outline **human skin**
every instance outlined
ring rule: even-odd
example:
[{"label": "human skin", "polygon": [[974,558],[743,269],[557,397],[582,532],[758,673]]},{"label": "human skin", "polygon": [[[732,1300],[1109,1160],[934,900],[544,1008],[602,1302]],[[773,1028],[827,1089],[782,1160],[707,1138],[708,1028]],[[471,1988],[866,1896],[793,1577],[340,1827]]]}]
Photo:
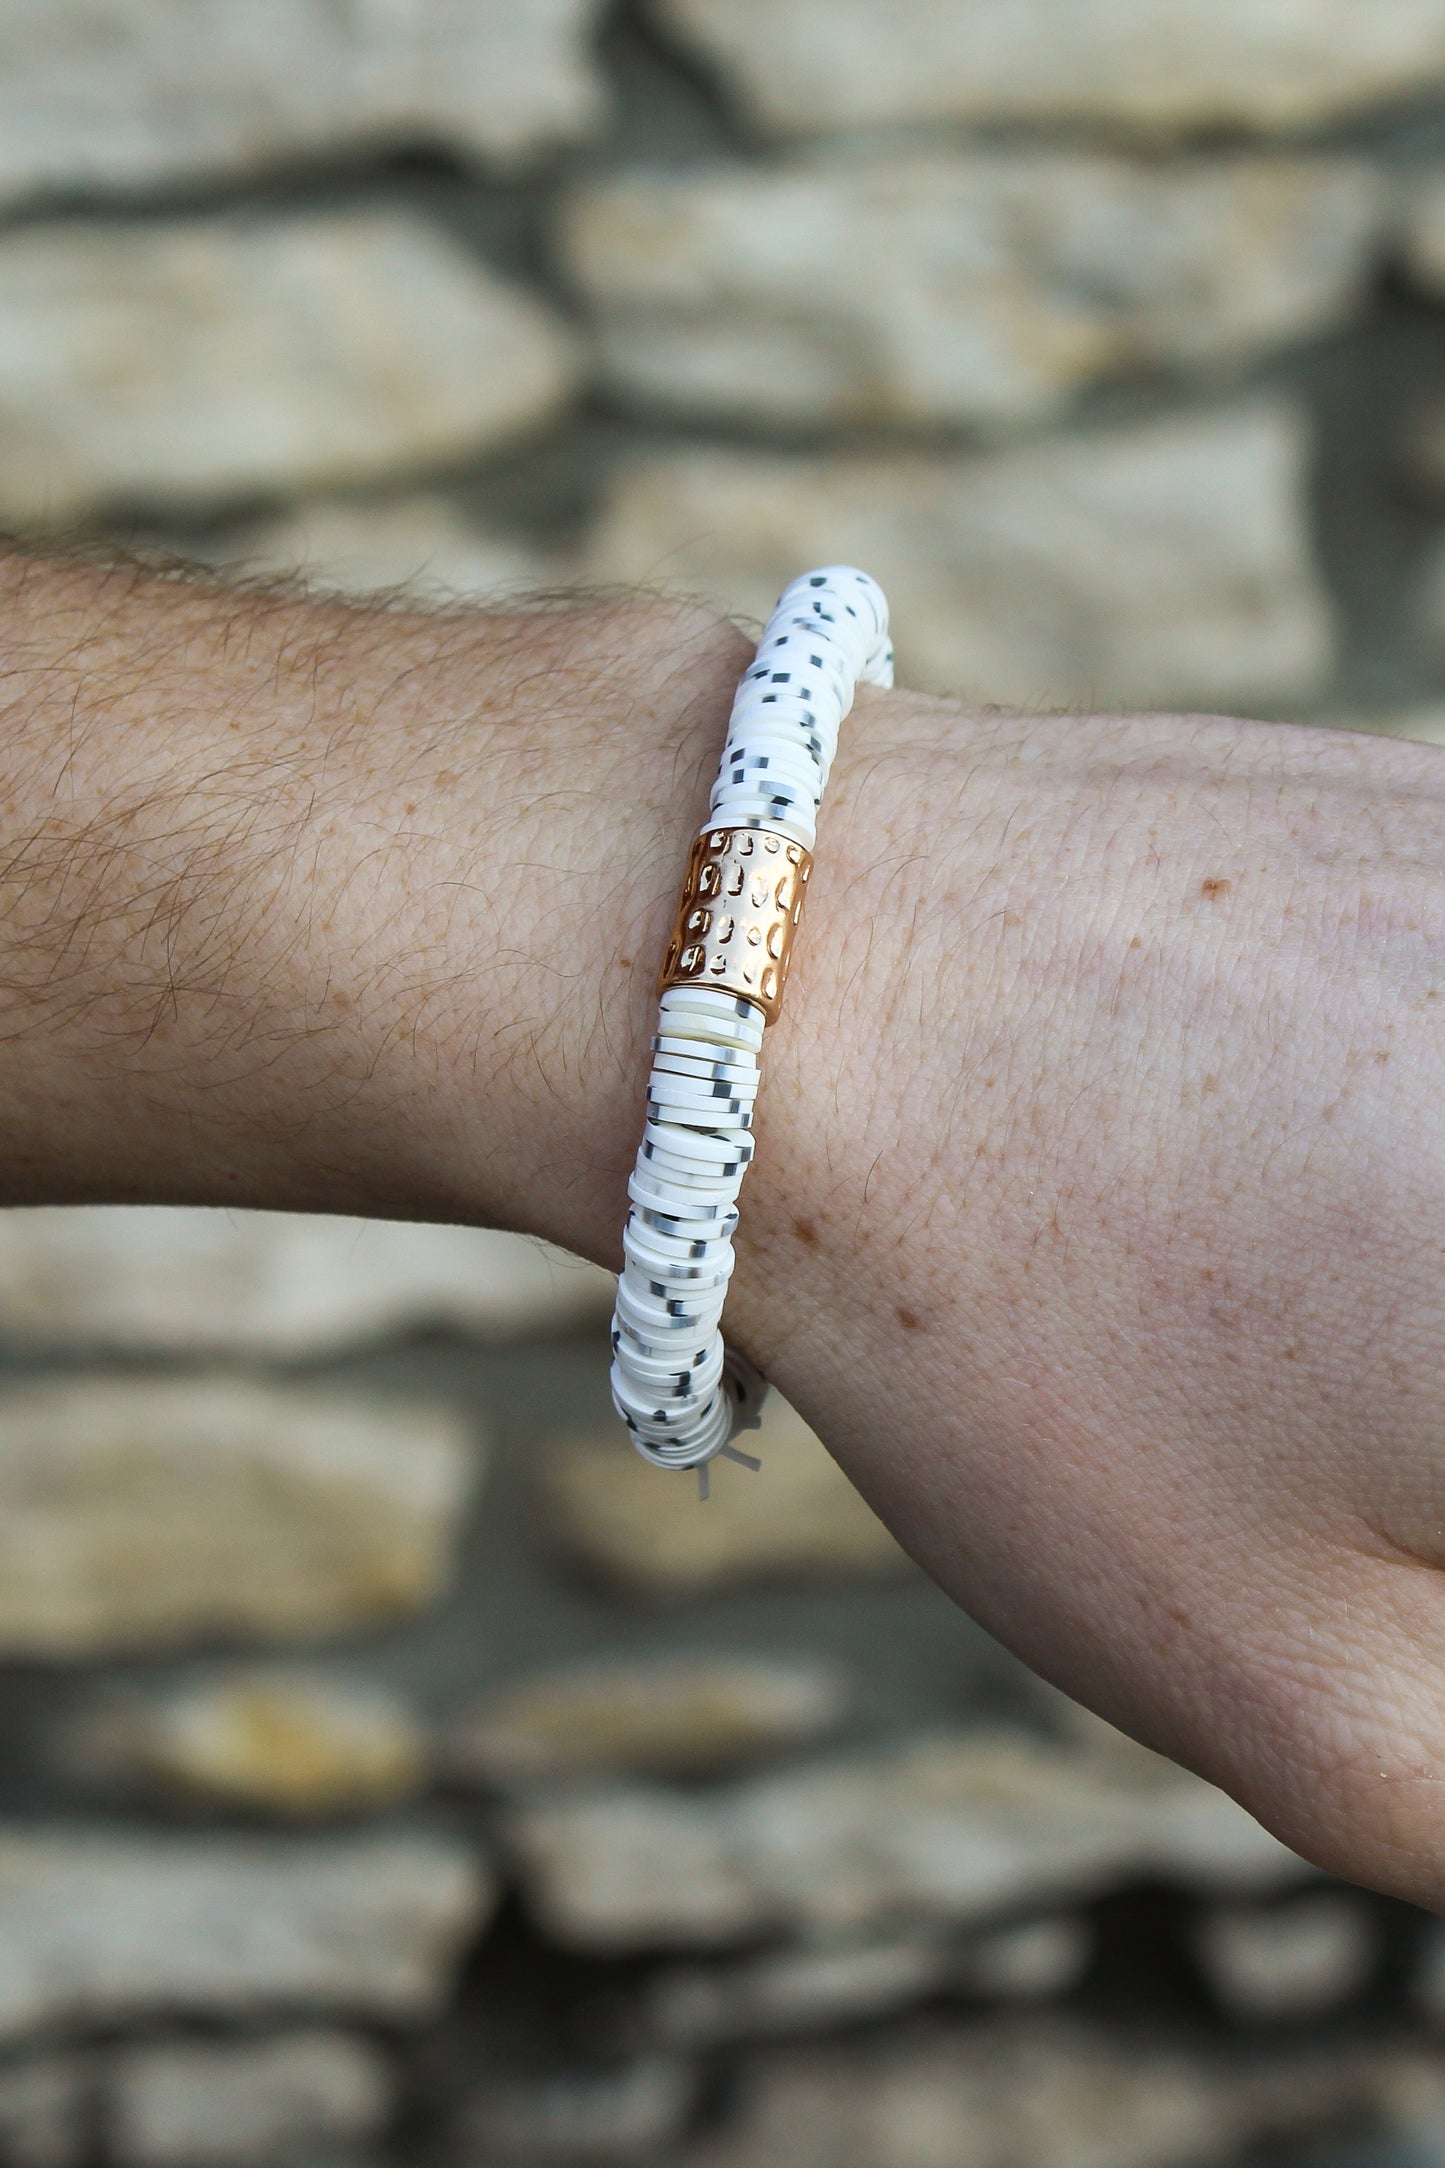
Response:
[{"label": "human skin", "polygon": [[[943,1587],[1044,1674],[1127,1729],[1226,1786],[1290,1843],[1327,1867],[1431,1905],[1445,1902],[1445,1151],[1445,754],[1395,741],[1207,718],[1018,717],[904,693],[862,695],[844,731],[783,1018],[772,1031],[727,1323]],[[616,599],[506,616],[351,608],[17,557],[0,569],[0,1124],[4,1201],[177,1200],[472,1220],[534,1231],[614,1266],[647,1069],[656,968],[747,642],[700,608]]]}]

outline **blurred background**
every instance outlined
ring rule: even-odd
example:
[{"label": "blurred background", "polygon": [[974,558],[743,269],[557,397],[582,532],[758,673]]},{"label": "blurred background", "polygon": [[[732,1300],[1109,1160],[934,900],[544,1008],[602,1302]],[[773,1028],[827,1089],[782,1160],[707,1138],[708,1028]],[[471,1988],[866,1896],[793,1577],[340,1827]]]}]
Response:
[{"label": "blurred background", "polygon": [[[1316,1877],[1237,1809],[1037,1685],[923,1581],[786,1407],[769,1414],[763,1478],[724,1467],[707,1506],[630,1455],[609,1417],[603,1276],[506,1236],[260,1215],[95,1209],[0,1214],[0,2168],[587,2168],[1427,2168],[1445,2163],[1445,1939],[1428,1919]],[[590,577],[685,587],[757,616],[801,564],[850,557],[879,574],[894,603],[902,677],[987,702],[1198,706],[1445,738],[1445,0],[133,0],[0,0],[0,528],[115,539],[344,591],[480,597]]]}]

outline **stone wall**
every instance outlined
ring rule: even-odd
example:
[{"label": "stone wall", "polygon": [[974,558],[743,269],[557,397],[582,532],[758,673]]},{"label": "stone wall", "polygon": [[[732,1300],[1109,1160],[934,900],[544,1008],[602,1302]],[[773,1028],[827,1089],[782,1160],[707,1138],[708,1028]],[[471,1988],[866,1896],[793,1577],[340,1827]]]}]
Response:
[{"label": "stone wall", "polygon": [[[86,1209],[0,1217],[0,2168],[361,2168],[362,2163],[664,2163],[676,2168],[1186,2168],[1231,2160],[1438,2162],[1445,2144],[1445,1942],[1423,1918],[1317,1878],[1227,1800],[1046,1694],[923,1583],[794,1415],[769,1412],[762,1479],[725,1468],[707,1508],[627,1454],[607,1413],[604,1277],[510,1237],[274,1216]],[[338,589],[479,597],[592,577],[698,588],[754,616],[803,560],[856,556],[891,589],[903,676],[981,701],[1200,704],[1445,736],[1445,0],[662,0],[606,11],[589,0],[0,0],[0,524],[139,543]]]}]

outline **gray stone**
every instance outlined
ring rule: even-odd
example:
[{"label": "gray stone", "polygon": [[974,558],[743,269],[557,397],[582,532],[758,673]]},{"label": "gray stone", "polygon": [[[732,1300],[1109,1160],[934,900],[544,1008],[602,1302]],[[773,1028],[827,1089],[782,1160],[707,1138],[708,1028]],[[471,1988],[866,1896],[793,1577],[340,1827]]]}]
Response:
[{"label": "gray stone", "polygon": [[744,2077],[734,2123],[684,2155],[685,2168],[945,2168],[1197,2168],[1232,2158],[1248,2142],[1299,2138],[1366,2117],[1394,2124],[1407,2105],[1417,2120],[1432,2077],[1427,2058],[1358,2050],[1326,2057],[1297,2054],[1248,2065],[1063,2022],[1032,2019],[974,2027],[922,2026],[878,2042],[796,2047],[758,2058]]},{"label": "gray stone", "polygon": [[760,621],[798,564],[845,560],[867,565],[890,595],[902,681],[972,699],[1035,706],[1191,706],[1240,711],[1305,702],[1318,696],[1332,667],[1332,609],[1313,560],[1307,499],[1308,432],[1301,412],[1276,400],[1208,411],[982,456],[841,455],[833,460],[714,449],[639,456],[621,470],[592,549],[591,570],[609,578],[668,577]]},{"label": "gray stone", "polygon": [[468,1850],[441,1835],[412,1834],[305,1840],[151,1836],[99,1829],[27,1830],[13,1826],[0,1834],[0,2037],[15,2038],[41,2030],[114,2025],[162,2014],[252,2017],[271,2008],[341,2010],[397,2022],[418,2022],[436,2014],[447,1997],[462,1950],[487,1918],[494,1897],[487,1873]]},{"label": "gray stone", "polygon": [[[459,507],[439,494],[420,494],[379,501],[316,500],[280,517],[241,526],[207,544],[203,560],[228,574],[300,580],[312,591],[354,597],[397,594],[412,600],[442,604],[452,600],[496,602],[534,590],[555,588],[567,581],[566,565],[515,539],[483,531],[463,515]],[[492,1234],[484,1239],[521,1259],[522,1241]]]},{"label": "gray stone", "polygon": [[1190,0],[898,0],[883,11],[868,0],[652,0],[658,19],[718,72],[752,122],[780,136],[912,122],[1082,122],[1155,138],[1225,126],[1269,133],[1300,130],[1398,98],[1428,92],[1445,81],[1445,3],[1431,0],[1219,0],[1207,9]]},{"label": "gray stone", "polygon": [[69,1738],[67,1758],[74,1772],[196,1807],[217,1805],[293,1819],[391,1806],[420,1788],[429,1773],[429,1744],[413,1712],[400,1698],[369,1682],[311,1669],[233,1665],[199,1672],[164,1684],[115,1692],[84,1713]]},{"label": "gray stone", "polygon": [[5,0],[0,10],[0,199],[53,191],[126,189],[389,146],[430,145],[508,168],[557,142],[576,140],[601,118],[603,99],[588,47],[597,0],[404,0],[401,6],[330,0]]},{"label": "gray stone", "polygon": [[980,151],[798,159],[784,165],[659,172],[597,181],[575,197],[562,230],[567,262],[596,314],[604,369],[614,389],[640,408],[775,425],[1008,425],[1050,417],[1082,386],[1128,369],[1215,370],[1346,319],[1359,301],[1384,212],[1380,186],[1363,163],[1336,158],[1222,157],[1158,165],[1084,153]]},{"label": "gray stone", "polygon": [[612,2068],[560,2072],[537,2080],[498,2081],[476,2089],[463,2112],[462,2128],[466,2157],[491,2163],[580,2163],[595,2168],[604,2163],[637,2164],[678,2139],[690,2117],[698,2092],[697,2074],[683,2059],[654,2053]]},{"label": "gray stone", "polygon": [[500,279],[433,226],[402,211],[346,211],[278,219],[240,217],[34,226],[0,236],[0,519],[15,526],[63,524],[117,507],[202,510],[239,496],[299,492],[399,475],[506,444],[559,412],[577,377],[572,339],[539,301]]},{"label": "gray stone", "polygon": [[1219,2003],[1233,2016],[1247,2022],[1301,2021],[1321,2015],[1349,2001],[1367,1985],[1381,1956],[1379,1922],[1368,1904],[1355,1894],[1331,1890],[1306,1893],[1267,1907],[1213,1907],[1198,1923],[1192,1936],[1196,1958]]},{"label": "gray stone", "polygon": [[448,1765],[453,1775],[498,1786],[609,1772],[675,1776],[718,1772],[818,1741],[839,1725],[848,1704],[848,1684],[837,1668],[818,1661],[768,1659],[737,1654],[703,1652],[655,1657],[619,1658],[530,1675],[500,1688],[459,1722],[449,1742]]},{"label": "gray stone", "polygon": [[802,1419],[775,1394],[769,1397],[760,1432],[747,1443],[764,1461],[761,1475],[733,1465],[715,1465],[708,1502],[701,1507],[692,1481],[663,1479],[631,1450],[621,1431],[563,1441],[538,1454],[537,1474],[551,1537],[563,1553],[593,1573],[633,1593],[657,1597],[691,1596],[760,1578],[892,1578],[912,1571],[905,1555]]},{"label": "gray stone", "polygon": [[690,1792],[617,1785],[534,1799],[513,1810],[507,1834],[528,1903],[545,1930],[566,1944],[600,1950],[726,1946],[768,1934],[841,1937],[988,1924],[1007,1915],[1087,1900],[1141,1878],[1164,1877],[1182,1886],[1225,1894],[1274,1889],[1306,1877],[1310,1870],[1223,1793],[1140,1749],[1137,1763],[1096,1758],[1021,1735],[979,1732],[914,1739],[866,1757],[826,1761],[732,1787]]},{"label": "gray stone", "polygon": [[272,1641],[353,1630],[411,1613],[433,1601],[446,1585],[477,1466],[470,1424],[435,1403],[391,1402],[328,1390],[221,1378],[160,1380],[116,1377],[62,1380],[15,1388],[0,1396],[0,1652],[61,1657],[234,1634]]},{"label": "gray stone", "polygon": [[341,2031],[317,2031],[270,2039],[217,2043],[175,2042],[124,2049],[110,2063],[107,2085],[107,2156],[125,2168],[262,2168],[288,2156],[324,2157],[377,2136],[391,2112],[394,2087],[388,2062],[375,2047]]},{"label": "gray stone", "polygon": [[615,1284],[608,1274],[536,1241],[492,1230],[200,1207],[38,1207],[0,1213],[0,1334],[8,1341],[41,1346],[82,1342],[128,1352],[237,1353],[271,1359],[313,1358],[387,1335],[423,1329],[449,1329],[494,1339],[607,1317]]}]

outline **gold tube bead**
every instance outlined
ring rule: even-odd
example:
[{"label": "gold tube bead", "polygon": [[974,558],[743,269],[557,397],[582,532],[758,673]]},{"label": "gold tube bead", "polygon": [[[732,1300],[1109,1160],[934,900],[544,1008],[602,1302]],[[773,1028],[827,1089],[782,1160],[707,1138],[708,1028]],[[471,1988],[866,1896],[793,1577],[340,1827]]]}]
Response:
[{"label": "gold tube bead", "polygon": [[769,1023],[776,1021],[812,861],[811,854],[792,838],[776,830],[754,827],[705,829],[694,838],[674,928],[659,978],[659,991],[690,985],[714,987],[754,1003]]}]

